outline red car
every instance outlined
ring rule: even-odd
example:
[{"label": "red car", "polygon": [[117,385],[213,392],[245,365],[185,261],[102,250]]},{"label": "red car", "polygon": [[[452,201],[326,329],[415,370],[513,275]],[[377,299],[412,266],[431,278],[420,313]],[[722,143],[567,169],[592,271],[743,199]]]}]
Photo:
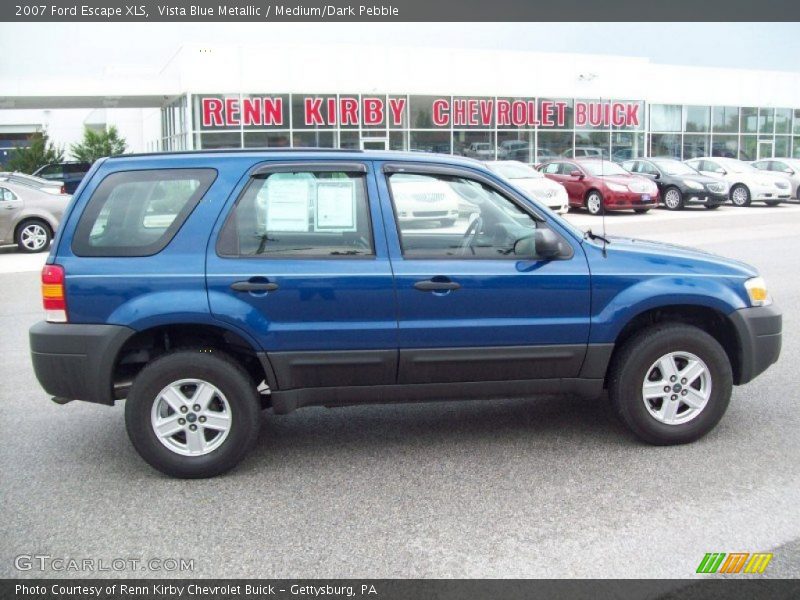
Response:
[{"label": "red car", "polygon": [[606,160],[596,159],[573,160],[559,159],[544,163],[538,168],[547,177],[563,185],[567,190],[570,207],[584,207],[593,215],[601,214],[606,211],[631,209],[638,213],[644,213],[658,205],[659,193],[656,184],[648,179],[630,173],[617,164]]}]

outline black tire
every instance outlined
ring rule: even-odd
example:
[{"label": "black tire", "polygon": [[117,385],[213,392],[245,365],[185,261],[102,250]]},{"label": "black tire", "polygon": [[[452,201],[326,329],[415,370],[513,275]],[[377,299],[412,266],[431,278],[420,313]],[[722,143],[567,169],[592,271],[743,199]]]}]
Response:
[{"label": "black tire", "polygon": [[[26,219],[18,225],[15,231],[15,242],[21,252],[28,253],[36,253],[48,250],[52,239],[53,233],[50,227],[45,221],[38,219]],[[25,233],[29,228],[37,228],[37,231],[42,231],[44,236],[42,246],[37,245],[33,247],[27,246],[24,242],[23,237]]]},{"label": "black tire", "polygon": [[[604,200],[602,194],[598,190],[592,189],[587,193],[584,201],[584,205],[590,214],[595,215],[601,215],[605,213]],[[596,196],[599,200],[599,204],[592,201],[593,196]]]},{"label": "black tire", "polygon": [[[673,211],[682,210],[684,207],[684,202],[683,195],[679,188],[671,186],[664,190],[663,199],[664,205],[666,209]],[[667,202],[667,195],[673,195],[677,193],[677,204],[673,203],[672,207]]]},{"label": "black tire", "polygon": [[713,210],[717,209],[722,205],[718,204],[709,204],[705,205],[705,207],[707,210]]},{"label": "black tire", "polygon": [[[694,326],[673,323],[656,325],[641,331],[626,342],[614,359],[609,372],[608,390],[610,399],[619,417],[638,438],[655,445],[671,445],[688,443],[697,440],[715,427],[726,411],[732,393],[732,371],[729,359],[720,344],[709,334]],[[711,393],[705,406],[693,419],[681,424],[666,424],[656,419],[646,408],[642,392],[642,388],[651,366],[660,358],[671,352],[689,352],[700,358],[706,365],[711,379]]]},{"label": "black tire", "polygon": [[[125,412],[126,427],[132,444],[144,460],[163,473],[178,478],[204,478],[219,475],[235,467],[244,457],[256,441],[260,427],[261,411],[259,397],[255,384],[242,367],[227,355],[221,353],[198,349],[183,349],[161,356],[145,367],[135,378],[126,401]],[[230,407],[230,426],[227,436],[218,447],[203,455],[197,456],[184,456],[168,448],[157,437],[151,423],[151,413],[154,403],[163,389],[170,384],[179,380],[195,378],[211,383],[221,391]]]},{"label": "black tire", "polygon": [[440,225],[443,227],[451,227],[455,225],[456,221],[456,219],[446,219],[440,221]]},{"label": "black tire", "polygon": [[773,207],[777,206],[781,204],[781,201],[779,200],[774,200],[772,201],[765,201],[765,204],[768,206]]},{"label": "black tire", "polygon": [[633,209],[635,214],[645,214],[645,213],[649,212],[650,209],[648,208],[640,209],[642,208],[638,209]]},{"label": "black tire", "polygon": [[[744,184],[735,184],[730,191],[730,197],[731,201],[734,206],[743,207],[751,205],[751,195],[749,190]],[[736,200],[737,196],[739,196],[740,200]],[[737,195],[737,191],[742,193]]]}]

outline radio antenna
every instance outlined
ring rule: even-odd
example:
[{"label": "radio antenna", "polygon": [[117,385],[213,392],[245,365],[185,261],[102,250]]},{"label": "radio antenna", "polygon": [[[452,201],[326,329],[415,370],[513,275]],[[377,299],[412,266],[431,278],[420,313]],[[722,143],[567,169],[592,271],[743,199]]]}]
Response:
[{"label": "radio antenna", "polygon": [[[601,222],[603,241],[603,257],[607,257],[606,249],[607,243],[607,236],[605,218],[606,209],[604,198],[601,201]],[[601,173],[605,178],[604,168],[605,170],[605,158],[601,152]],[[606,146],[606,150],[608,153],[608,160],[611,160],[611,155],[610,150],[612,134],[610,134],[609,142]],[[600,105],[603,106],[603,100],[601,96]]]}]

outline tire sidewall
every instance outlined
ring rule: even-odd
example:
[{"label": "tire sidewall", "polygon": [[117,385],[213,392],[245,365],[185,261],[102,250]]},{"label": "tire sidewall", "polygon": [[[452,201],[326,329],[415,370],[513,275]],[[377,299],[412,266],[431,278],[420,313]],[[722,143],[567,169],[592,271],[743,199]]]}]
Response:
[{"label": "tire sidewall", "polygon": [[[183,351],[168,355],[155,361],[143,369],[133,382],[125,407],[126,426],[132,443],[141,456],[152,466],[168,475],[190,478],[210,477],[229,470],[243,458],[257,437],[260,415],[256,390],[247,379],[246,375],[231,362],[213,355],[196,352]],[[177,380],[191,378],[204,380],[216,386],[226,398],[231,412],[231,427],[227,436],[220,446],[208,454],[200,456],[184,456],[174,453],[161,443],[152,428],[151,415],[153,404],[164,387]]]},{"label": "tire sidewall", "polygon": [[[624,356],[625,363],[620,366],[619,377],[612,381],[610,392],[620,415],[639,437],[651,443],[662,445],[688,443],[701,437],[715,427],[726,411],[732,391],[732,373],[727,355],[717,341],[702,330],[689,326],[674,326],[663,328],[654,328],[632,340],[636,350]],[[711,379],[712,391],[706,407],[691,421],[678,425],[668,425],[657,420],[649,413],[642,397],[642,385],[649,369],[661,356],[676,351],[687,351],[701,358],[708,368]]]},{"label": "tire sidewall", "polygon": [[[586,201],[586,207],[589,213],[593,215],[599,215],[604,212],[603,197],[598,191],[592,191],[587,194]],[[590,201],[593,196],[597,198],[599,202],[597,211],[592,211]]]},{"label": "tire sidewall", "polygon": [[[664,193],[664,206],[669,210],[679,210],[683,208],[683,199],[682,194],[678,188],[674,187],[669,187]],[[676,206],[670,206],[667,202],[667,198],[670,193],[676,193],[678,196],[678,201]]]},{"label": "tire sidewall", "polygon": [[[747,187],[741,184],[737,184],[732,188],[731,193],[731,201],[734,205],[739,207],[748,206],[751,201],[751,196],[749,191]],[[744,191],[746,195],[746,199],[741,203],[737,203],[734,198],[735,198],[735,191],[739,189]]]},{"label": "tire sidewall", "polygon": [[[15,240],[18,248],[21,252],[28,253],[39,253],[47,250],[49,247],[52,240],[52,231],[50,227],[46,222],[36,219],[26,219],[17,226]],[[22,231],[30,225],[38,225],[44,229],[46,236],[46,240],[43,246],[37,249],[31,249],[26,247],[22,242]]]}]

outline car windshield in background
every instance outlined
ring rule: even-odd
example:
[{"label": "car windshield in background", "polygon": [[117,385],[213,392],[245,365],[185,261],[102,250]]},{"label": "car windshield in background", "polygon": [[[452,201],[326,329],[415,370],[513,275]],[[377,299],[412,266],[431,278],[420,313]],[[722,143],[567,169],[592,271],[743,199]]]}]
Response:
[{"label": "car windshield in background", "polygon": [[491,169],[502,176],[508,179],[538,178],[542,178],[545,176],[532,168],[522,163],[496,163],[489,166]]},{"label": "car windshield in background", "polygon": [[613,162],[596,160],[597,161],[581,161],[580,166],[594,176],[628,175],[631,175],[619,165]]},{"label": "car windshield in background", "polygon": [[669,175],[695,175],[699,173],[696,170],[682,162],[675,160],[654,160],[653,163],[660,169]]},{"label": "car windshield in background", "polygon": [[739,161],[733,160],[727,161],[716,159],[723,168],[727,171],[736,173],[740,173],[754,171],[758,170],[748,164]]}]

